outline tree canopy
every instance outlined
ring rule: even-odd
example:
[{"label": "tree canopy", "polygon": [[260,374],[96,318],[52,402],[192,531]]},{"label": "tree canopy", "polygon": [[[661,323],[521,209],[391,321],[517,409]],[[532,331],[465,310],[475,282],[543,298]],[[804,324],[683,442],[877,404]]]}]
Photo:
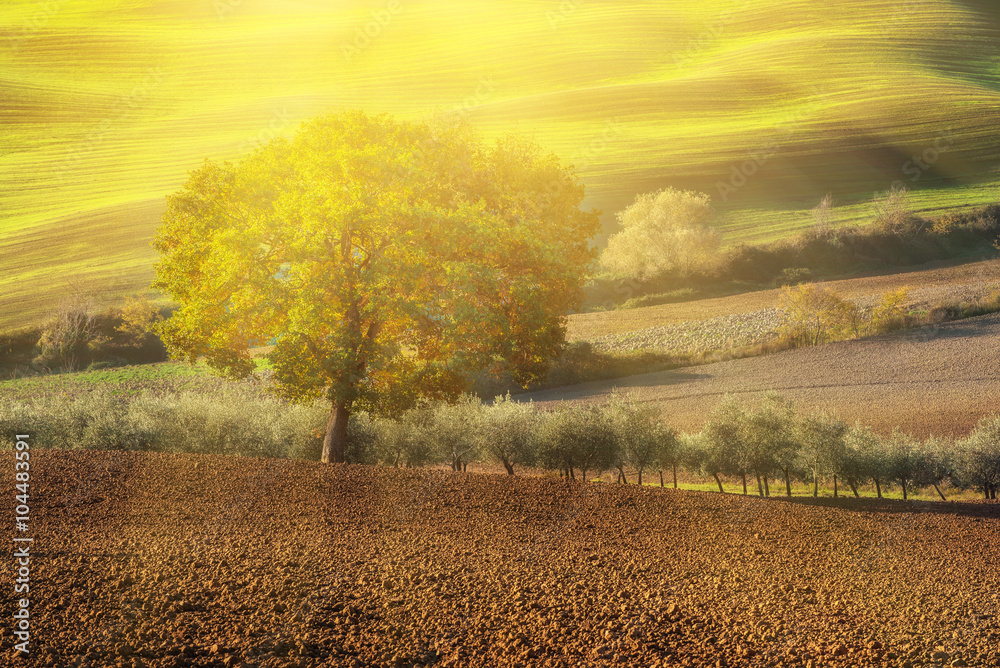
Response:
[{"label": "tree canopy", "polygon": [[581,304],[583,282],[594,255],[587,242],[598,231],[598,212],[581,210],[585,189],[558,159],[524,136],[509,135],[488,146],[467,124],[442,121],[401,122],[384,115],[345,112],[325,115],[304,124],[292,140],[276,139],[236,164],[207,161],[168,202],[168,207],[154,245],[161,254],[155,286],[179,301],[180,307],[161,327],[161,335],[173,354],[192,360],[202,357],[212,367],[231,377],[244,377],[255,369],[249,349],[273,343],[269,357],[279,392],[292,399],[326,398],[332,405],[322,456],[324,461],[342,461],[350,413],[361,408],[374,414],[399,414],[420,397],[455,399],[465,388],[470,371],[508,372],[522,385],[542,377],[565,339],[565,314]]},{"label": "tree canopy", "polygon": [[709,265],[721,241],[721,235],[710,227],[713,212],[708,195],[668,188],[652,193],[640,194],[630,206],[618,213],[617,217],[622,229],[608,239],[608,244],[601,257],[601,264],[612,274],[630,278],[651,279],[665,273],[672,273],[682,277]]}]

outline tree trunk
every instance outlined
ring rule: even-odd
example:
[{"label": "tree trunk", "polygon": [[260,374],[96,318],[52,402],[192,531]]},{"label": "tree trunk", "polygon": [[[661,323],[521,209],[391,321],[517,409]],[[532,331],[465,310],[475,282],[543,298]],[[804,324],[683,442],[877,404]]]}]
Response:
[{"label": "tree trunk", "polygon": [[677,474],[677,466],[675,462],[672,466],[673,482],[673,487],[675,490],[678,489]]},{"label": "tree trunk", "polygon": [[875,485],[876,485],[877,495],[878,499],[883,499],[879,479],[874,479]]},{"label": "tree trunk", "polygon": [[348,403],[343,400],[332,404],[323,444],[321,463],[343,463],[345,459],[345,454],[347,438],[347,429],[350,416],[350,409]]},{"label": "tree trunk", "polygon": [[571,466],[569,469],[570,477],[572,480],[576,480],[574,468]]},{"label": "tree trunk", "polygon": [[789,471],[785,468],[784,473],[786,485],[786,493],[787,497],[792,498],[792,492],[790,484],[790,478]]},{"label": "tree trunk", "polygon": [[852,491],[855,498],[860,498],[855,482],[853,480],[849,480],[849,485]]},{"label": "tree trunk", "polygon": [[765,496],[770,497],[768,474],[763,477]]},{"label": "tree trunk", "polygon": [[583,482],[587,482],[588,480],[587,473],[587,469],[581,469],[581,481]]},{"label": "tree trunk", "polygon": [[637,483],[640,487],[642,484],[642,474],[643,470],[640,468],[637,473]]},{"label": "tree trunk", "polygon": [[463,473],[466,472],[467,472],[467,462],[463,461],[461,463],[461,469]]},{"label": "tree trunk", "polygon": [[747,488],[746,475],[744,472],[742,475],[742,481],[743,495],[747,495]]},{"label": "tree trunk", "polygon": [[834,490],[834,495],[833,493],[834,498],[838,498],[838,477],[836,474],[833,476]]},{"label": "tree trunk", "polygon": [[504,460],[502,462],[508,474],[513,476],[514,474],[514,470],[512,464],[508,461]]},{"label": "tree trunk", "polygon": [[813,472],[814,474],[814,498],[818,498],[818,474],[816,469],[814,468]]},{"label": "tree trunk", "polygon": [[902,489],[903,499],[905,502],[907,499],[907,488],[906,483],[904,480],[901,485]]},{"label": "tree trunk", "polygon": [[661,489],[665,487],[664,486],[663,472],[661,469],[659,472],[660,485]]},{"label": "tree trunk", "polygon": [[724,493],[723,485],[722,484],[717,473],[713,473],[714,478],[717,483],[718,487],[720,493]]},{"label": "tree trunk", "polygon": [[934,483],[933,486],[935,490],[938,494],[943,502],[947,500],[941,491],[936,483]]},{"label": "tree trunk", "polygon": [[758,494],[760,498],[763,498],[764,494],[761,478],[760,474],[755,472],[755,476],[757,484],[758,490]]}]

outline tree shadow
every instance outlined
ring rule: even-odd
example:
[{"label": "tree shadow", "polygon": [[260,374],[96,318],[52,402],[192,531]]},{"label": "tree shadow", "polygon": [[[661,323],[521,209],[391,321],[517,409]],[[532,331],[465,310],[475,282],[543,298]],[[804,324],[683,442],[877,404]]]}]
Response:
[{"label": "tree shadow", "polygon": [[856,498],[852,496],[843,496],[838,498],[826,497],[802,497],[770,496],[767,500],[805,506],[829,508],[863,513],[912,514],[931,514],[1000,519],[1000,501],[991,501],[981,500],[973,502],[967,501],[912,500],[882,499],[866,497]]}]

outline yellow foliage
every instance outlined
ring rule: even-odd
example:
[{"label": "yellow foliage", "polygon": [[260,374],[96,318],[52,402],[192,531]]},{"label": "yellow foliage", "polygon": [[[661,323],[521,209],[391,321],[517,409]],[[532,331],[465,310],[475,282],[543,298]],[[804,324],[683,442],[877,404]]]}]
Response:
[{"label": "yellow foliage", "polygon": [[787,286],[781,290],[780,307],[784,312],[783,330],[786,335],[803,340],[813,345],[857,332],[859,320],[858,309],[854,304],[843,299],[831,289],[820,284],[811,283],[794,286]]}]

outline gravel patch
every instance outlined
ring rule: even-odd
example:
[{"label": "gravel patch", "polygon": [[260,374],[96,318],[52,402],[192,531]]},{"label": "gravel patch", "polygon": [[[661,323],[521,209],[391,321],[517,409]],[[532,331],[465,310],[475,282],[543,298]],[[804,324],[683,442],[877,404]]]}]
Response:
[{"label": "gravel patch", "polygon": [[762,343],[773,337],[782,321],[782,313],[777,307],[754,312],[729,315],[700,321],[655,327],[635,332],[603,336],[591,341],[595,348],[609,352],[624,352],[648,350],[678,354],[695,354],[717,350],[747,346]]},{"label": "gravel patch", "polygon": [[[611,334],[590,339],[593,347],[606,352],[632,352],[641,350],[672,354],[696,354],[762,344],[775,337],[783,319],[783,311],[778,308],[769,308],[751,312],[726,315],[708,319],[652,327],[620,334]],[[991,296],[1000,290],[1000,284],[979,281],[962,284],[911,288],[907,307],[914,310],[927,310],[937,305],[970,302]],[[874,308],[880,301],[882,295],[868,295],[851,299],[864,309]]]}]

